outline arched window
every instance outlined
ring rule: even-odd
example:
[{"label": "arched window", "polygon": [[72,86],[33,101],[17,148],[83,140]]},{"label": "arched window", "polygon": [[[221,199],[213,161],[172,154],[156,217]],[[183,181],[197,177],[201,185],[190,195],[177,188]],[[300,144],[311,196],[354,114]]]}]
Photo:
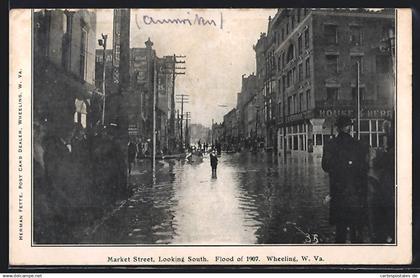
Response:
[{"label": "arched window", "polygon": [[292,44],[288,47],[287,56],[287,62],[290,62],[294,57],[294,45]]}]

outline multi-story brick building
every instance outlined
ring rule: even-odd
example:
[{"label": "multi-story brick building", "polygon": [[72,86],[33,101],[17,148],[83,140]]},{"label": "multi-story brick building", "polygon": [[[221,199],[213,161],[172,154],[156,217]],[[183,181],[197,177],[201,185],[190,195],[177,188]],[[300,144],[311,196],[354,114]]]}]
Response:
[{"label": "multi-story brick building", "polygon": [[[394,29],[394,13],[387,11],[370,11],[363,9],[297,9],[280,9],[271,21],[279,34],[274,53],[276,62],[278,87],[277,102],[278,117],[277,122],[277,135],[279,150],[285,147],[287,151],[298,152],[322,152],[322,147],[333,132],[333,125],[338,115],[346,115],[356,118],[357,112],[357,91],[359,87],[361,106],[360,138],[374,147],[383,146],[382,123],[392,115],[394,91],[393,86],[392,53],[381,51],[381,42],[387,38],[389,30]],[[360,62],[359,83],[358,83],[356,62]]]},{"label": "multi-story brick building", "polygon": [[264,106],[265,136],[265,146],[266,150],[270,151],[277,148],[276,131],[276,123],[277,109],[276,111],[277,88],[276,73],[277,75],[276,66],[275,51],[278,45],[278,33],[279,35],[277,21],[269,17],[267,35],[265,43],[265,56],[264,100]]},{"label": "multi-story brick building", "polygon": [[224,114],[223,124],[225,129],[224,131],[225,145],[230,146],[236,146],[238,142],[238,129],[237,112],[236,108],[231,109],[225,116]]},{"label": "multi-story brick building", "polygon": [[[168,148],[168,134],[169,120],[172,100],[171,96],[173,92],[172,88],[173,84],[171,70],[172,56],[166,56],[162,58],[157,57],[156,52],[152,47],[153,43],[148,39],[145,43],[145,48],[130,48],[129,71],[129,86],[127,86],[126,106],[128,117],[128,129],[132,139],[137,138],[143,140],[151,140],[152,136],[153,122],[153,104],[154,82],[154,69],[155,63],[157,68],[156,115],[157,145],[157,149]],[[107,62],[106,67],[107,74],[106,83],[106,91],[111,92],[116,91],[118,87],[113,77],[113,67],[112,63],[115,50],[107,50],[106,57]],[[98,49],[96,53],[97,69],[97,86],[101,86],[102,82],[102,70],[103,50]]]},{"label": "multi-story brick building", "polygon": [[95,12],[85,10],[75,11],[53,10],[42,10],[34,13],[34,71],[34,117],[41,120],[48,121],[49,133],[65,133],[71,131],[74,123],[79,123],[85,128],[92,127],[100,117],[100,112],[95,102],[91,102],[95,96],[95,86],[94,82],[95,74],[96,16]]},{"label": "multi-story brick building", "polygon": [[238,136],[242,139],[251,138],[255,133],[255,123],[256,117],[255,98],[257,91],[257,80],[256,75],[252,74],[247,77],[242,76],[242,84],[241,91],[238,95],[237,103],[238,119]]},{"label": "multi-story brick building", "polygon": [[266,107],[265,90],[266,70],[267,70],[266,66],[265,51],[267,42],[267,38],[266,33],[261,33],[259,38],[256,44],[253,48],[256,54],[256,72],[257,82],[256,105],[257,136],[265,145],[266,132],[267,134],[266,121],[267,113],[265,107]]}]

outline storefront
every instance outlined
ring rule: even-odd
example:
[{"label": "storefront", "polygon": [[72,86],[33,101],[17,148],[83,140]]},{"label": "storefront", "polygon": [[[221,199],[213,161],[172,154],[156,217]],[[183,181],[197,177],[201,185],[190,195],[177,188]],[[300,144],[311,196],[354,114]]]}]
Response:
[{"label": "storefront", "polygon": [[[280,126],[277,131],[277,137],[279,149],[279,153],[283,153],[283,147],[286,147],[286,153],[313,153],[318,154],[322,153],[323,147],[336,132],[334,125],[336,118],[341,115],[352,117],[354,124],[352,128],[351,134],[354,138],[357,134],[357,122],[354,109],[350,108],[342,109],[324,109],[320,108],[310,112],[298,114],[286,118],[286,132],[285,143],[283,140],[284,127]],[[371,107],[361,110],[360,131],[360,140],[367,143],[373,148],[384,147],[385,141],[385,127],[392,118],[392,110],[388,109]]]}]

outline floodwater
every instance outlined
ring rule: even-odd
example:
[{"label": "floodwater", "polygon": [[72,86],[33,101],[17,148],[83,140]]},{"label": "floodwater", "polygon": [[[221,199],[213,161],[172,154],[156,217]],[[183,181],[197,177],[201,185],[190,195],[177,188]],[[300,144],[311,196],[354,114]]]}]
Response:
[{"label": "floodwater", "polygon": [[277,164],[272,155],[265,153],[256,154],[244,152],[233,154],[222,154],[218,161],[217,178],[212,177],[209,157],[205,156],[202,163],[191,164],[180,160],[158,161],[155,183],[151,177],[149,162],[137,162],[129,182],[136,191],[125,203],[111,212],[96,225],[91,235],[82,241],[91,243],[140,244],[201,244],[206,245],[277,244],[326,243],[334,241],[333,229],[328,222],[328,205],[323,202],[328,192],[328,176],[321,168],[321,157],[310,154],[289,156],[285,163],[281,157]]}]

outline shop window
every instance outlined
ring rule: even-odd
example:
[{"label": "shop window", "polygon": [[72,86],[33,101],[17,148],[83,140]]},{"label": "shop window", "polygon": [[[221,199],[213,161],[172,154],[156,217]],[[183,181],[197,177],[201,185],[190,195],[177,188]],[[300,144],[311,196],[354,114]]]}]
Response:
[{"label": "shop window", "polygon": [[371,130],[372,132],[376,132],[377,130],[377,121],[376,120],[372,120],[371,123]]},{"label": "shop window", "polygon": [[298,137],[299,136],[295,135],[293,137],[293,150],[298,150]]},{"label": "shop window", "polygon": [[369,143],[370,138],[370,134],[368,133],[360,133],[360,141],[364,143],[365,144],[370,145],[370,141]]},{"label": "shop window", "polygon": [[386,135],[382,134],[378,134],[379,139],[378,137],[378,139],[379,143],[378,141],[379,146],[382,146],[380,147],[384,146],[384,136]]},{"label": "shop window", "polygon": [[337,26],[328,24],[329,25],[324,25],[324,34],[325,40],[327,44],[337,44],[338,40]]},{"label": "shop window", "polygon": [[299,141],[300,145],[299,143],[300,147],[299,145],[299,150],[304,150],[304,144],[303,135],[299,135]]},{"label": "shop window", "polygon": [[319,146],[322,145],[322,135],[320,134],[316,134],[315,137],[315,145]]},{"label": "shop window", "polygon": [[378,120],[378,124],[377,122],[378,127],[378,131],[380,132],[384,132],[383,123],[385,122],[382,120]]},{"label": "shop window", "polygon": [[376,147],[378,147],[378,135],[377,133],[373,133],[371,134],[372,138],[372,142],[371,146],[375,148]]},{"label": "shop window", "polygon": [[369,131],[369,120],[361,120],[360,123],[360,131],[363,132],[365,131]]}]

